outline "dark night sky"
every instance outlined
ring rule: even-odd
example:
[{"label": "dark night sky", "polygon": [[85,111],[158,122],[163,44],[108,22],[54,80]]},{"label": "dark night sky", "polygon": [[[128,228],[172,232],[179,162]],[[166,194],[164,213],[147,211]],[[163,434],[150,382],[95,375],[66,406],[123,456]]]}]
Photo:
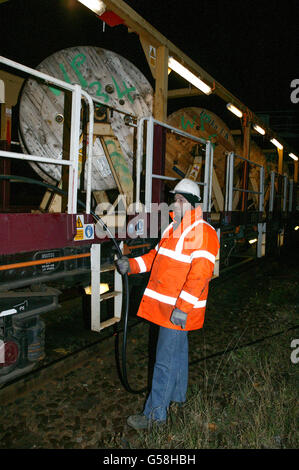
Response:
[{"label": "dark night sky", "polygon": [[215,0],[175,1],[167,0],[157,1],[157,7],[152,11],[152,2],[129,0],[130,4],[182,50],[198,63],[221,83],[254,110],[275,109],[290,109],[290,81],[298,76],[298,2],[291,0],[258,0]]},{"label": "dark night sky", "polygon": [[[298,61],[299,56],[298,27],[298,2],[294,0],[184,0],[126,0],[132,7],[184,52],[194,60],[219,82],[255,112],[272,111],[288,111],[293,115],[299,115],[299,104],[293,104],[290,99],[291,89],[290,84],[293,79],[299,78]],[[25,64],[34,67],[51,54],[60,49],[77,45],[91,45],[103,47],[119,53],[134,63],[147,77],[153,83],[142,49],[136,35],[127,33],[127,29],[123,26],[112,28],[106,25],[104,33],[102,23],[92,12],[75,0],[11,0],[0,5],[1,55]],[[201,97],[191,101],[176,100],[169,103],[169,113],[183,106],[203,106],[215,111],[223,110],[221,116],[230,127],[231,117],[226,109],[223,102],[219,103],[215,97]],[[186,86],[186,82],[174,83],[170,80],[170,87]]]}]

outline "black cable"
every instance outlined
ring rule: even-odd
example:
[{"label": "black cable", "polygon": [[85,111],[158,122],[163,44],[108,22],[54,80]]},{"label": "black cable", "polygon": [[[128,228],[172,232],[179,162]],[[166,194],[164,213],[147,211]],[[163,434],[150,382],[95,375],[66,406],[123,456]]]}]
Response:
[{"label": "black cable", "polygon": [[[140,394],[147,390],[147,387],[137,390],[132,389],[128,382],[126,365],[127,341],[128,318],[129,310],[129,287],[128,274],[122,275],[125,297],[125,302],[123,303],[124,319],[123,339],[122,350],[122,367],[120,366],[119,343],[119,324],[115,328],[115,350],[116,364],[121,382],[127,391],[133,394]],[[61,195],[68,195],[65,191],[49,183],[45,183],[31,178],[14,175],[0,175],[0,180],[15,180],[15,182],[21,182],[39,185],[55,192]],[[122,258],[122,253],[116,240],[107,226],[100,217],[91,210],[90,213],[103,227],[116,247],[118,258]],[[85,203],[78,199],[77,201],[80,206],[86,208]]]}]

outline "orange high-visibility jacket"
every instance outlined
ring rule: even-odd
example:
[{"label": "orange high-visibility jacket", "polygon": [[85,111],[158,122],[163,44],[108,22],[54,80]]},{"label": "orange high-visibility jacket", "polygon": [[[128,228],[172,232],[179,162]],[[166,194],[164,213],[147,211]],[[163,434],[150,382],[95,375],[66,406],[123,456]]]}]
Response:
[{"label": "orange high-visibility jacket", "polygon": [[209,282],[212,277],[215,260],[219,247],[219,243],[216,231],[212,226],[202,219],[202,212],[199,205],[197,208],[186,212],[179,226],[174,229],[174,221],[164,230],[161,239],[157,246],[148,253],[142,256],[130,259],[130,273],[135,274],[151,271],[150,279],[144,293],[137,315],[161,326],[173,329],[180,329],[182,328],[171,323],[170,318],[174,308],[178,308],[188,314],[186,324],[185,331],[198,329],[203,326]]}]

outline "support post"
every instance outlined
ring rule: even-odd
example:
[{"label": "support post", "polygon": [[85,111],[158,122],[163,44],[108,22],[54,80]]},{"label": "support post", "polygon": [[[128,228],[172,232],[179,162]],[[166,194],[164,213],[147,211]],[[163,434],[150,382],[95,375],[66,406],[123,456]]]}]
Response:
[{"label": "support post", "polygon": [[264,173],[264,169],[263,165],[260,169],[260,182],[259,193],[260,191],[259,198],[259,210],[262,215],[264,211]]},{"label": "support post", "polygon": [[[0,149],[7,151],[10,151],[11,139],[11,125],[12,107],[4,103],[0,105]],[[1,211],[8,211],[10,203],[10,180],[5,180],[0,183],[0,203]],[[2,158],[0,162],[0,170],[2,174],[10,174],[11,160],[6,158]]]},{"label": "support post", "polygon": [[[243,129],[243,157],[249,160],[250,152],[251,127],[251,123],[249,119],[247,114],[244,114],[242,125]],[[243,172],[243,176],[242,189],[247,191],[248,187],[249,167],[248,162],[244,162]],[[247,208],[248,193],[243,191],[242,196],[242,211],[246,210]]]},{"label": "support post", "polygon": [[[8,180],[4,180],[0,182],[0,210],[1,212],[5,212],[9,211],[10,203],[10,181]],[[6,175],[10,175],[11,173],[11,160],[7,158],[0,158],[0,173]],[[2,149],[8,151],[10,150],[6,142],[7,141],[1,140],[0,143],[0,149]]]},{"label": "support post", "polygon": [[291,213],[293,209],[293,192],[294,184],[293,180],[290,180],[289,183],[290,183],[289,186],[289,200],[288,211]]},{"label": "support post", "polygon": [[[120,320],[121,319],[122,307],[122,295],[119,295],[114,298],[114,317]],[[114,276],[114,290],[119,292],[122,293],[123,289],[123,285],[122,276],[118,273],[117,269],[115,269]],[[123,253],[124,250],[124,244],[122,241],[120,244],[120,248]],[[115,259],[117,259],[117,256],[115,256]]]},{"label": "support post", "polygon": [[[71,92],[64,90],[64,109],[63,113],[64,117],[63,126],[62,159],[69,160],[70,158],[70,131],[71,121],[72,99]],[[68,166],[63,166],[61,169],[61,181],[62,189],[64,193],[61,197],[61,212],[67,212],[68,200],[67,194],[68,190],[69,176],[70,170]]]},{"label": "support post", "polygon": [[227,192],[228,196],[227,203],[227,208],[226,210],[230,212],[232,211],[233,197],[233,190],[234,170],[234,154],[232,151],[228,156],[228,170],[227,175],[228,181]]},{"label": "support post", "polygon": [[150,117],[147,124],[147,130],[146,153],[146,165],[145,188],[145,212],[151,212],[152,196],[152,183],[153,161],[153,148],[154,128],[154,124],[153,119],[154,118]]},{"label": "support post", "polygon": [[283,178],[284,179],[283,184],[283,197],[282,208],[283,212],[286,212],[287,208],[287,196],[288,178],[285,174]]},{"label": "support post", "polygon": [[77,199],[78,177],[78,169],[79,147],[80,129],[81,107],[81,88],[79,85],[75,85],[75,90],[73,91],[72,98],[71,122],[70,137],[70,160],[72,161],[72,165],[69,168],[69,178],[68,209],[68,213],[73,214],[77,213]]},{"label": "support post", "polygon": [[0,107],[1,107],[1,112],[0,121],[1,125],[0,130],[0,139],[1,141],[5,141],[8,146],[10,146],[11,142],[11,126],[12,108],[11,106],[6,104],[2,104]]},{"label": "support post", "polygon": [[157,51],[156,64],[156,83],[155,88],[154,111],[154,118],[159,121],[166,122],[167,118],[167,108],[168,86],[168,48],[164,46],[159,46],[156,51]]},{"label": "support post", "polygon": [[264,256],[265,256],[266,250],[266,223],[258,223],[258,234],[257,253],[257,257],[260,258]]},{"label": "support post", "polygon": [[274,210],[274,205],[275,187],[275,172],[273,171],[271,171],[271,176],[270,189],[269,206],[269,212],[271,212],[271,214]]},{"label": "support post", "polygon": [[283,149],[277,149],[278,153],[278,158],[279,156],[278,163],[278,172],[281,176],[283,172]]},{"label": "support post", "polygon": [[91,330],[99,332],[101,328],[100,327],[100,288],[101,266],[101,244],[92,244],[91,247],[91,309]]}]

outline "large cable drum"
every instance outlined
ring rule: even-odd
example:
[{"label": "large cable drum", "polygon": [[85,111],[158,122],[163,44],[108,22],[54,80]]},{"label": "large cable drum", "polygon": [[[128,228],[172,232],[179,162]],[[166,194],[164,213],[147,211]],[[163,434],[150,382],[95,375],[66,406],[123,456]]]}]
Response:
[{"label": "large cable drum", "polygon": [[[219,210],[224,210],[225,181],[226,175],[226,156],[229,152],[234,151],[236,155],[243,156],[243,136],[233,136],[226,125],[217,115],[206,109],[194,107],[187,108],[183,108],[171,114],[168,118],[168,123],[173,126],[181,129],[191,134],[211,141],[214,147],[214,167],[215,173],[213,177],[213,194],[217,196],[214,200],[215,208]],[[166,175],[175,177],[187,175],[190,178],[190,169],[201,166],[200,160],[204,161],[203,149],[201,149],[190,140],[184,139],[173,134],[169,134],[167,139],[166,156]],[[270,172],[277,169],[277,162],[267,159],[261,148],[251,138],[250,151],[250,160],[263,166],[265,171],[265,184],[268,184],[270,179]],[[248,182],[250,190],[258,191],[260,180],[260,168],[250,164],[249,182]],[[235,159],[234,182],[234,186],[241,187],[242,183],[243,167],[243,160]],[[233,207],[235,210],[239,200],[235,197]],[[258,200],[257,196],[253,197],[258,208]],[[215,175],[216,175],[219,185],[215,183]],[[199,181],[201,175],[199,175],[195,179]],[[200,164],[195,165],[196,159]],[[192,175],[197,175],[193,171]],[[216,190],[218,185],[220,190]]]},{"label": "large cable drum", "polygon": [[[153,91],[151,85],[141,72],[128,60],[114,52],[97,47],[87,46],[81,46],[61,50],[48,57],[37,67],[39,71],[73,84],[80,84],[85,91],[100,100],[102,107],[102,112],[98,106],[95,114],[101,114],[107,107],[117,109],[124,113],[114,112],[110,114],[110,123],[114,134],[118,140],[129,170],[132,174],[133,154],[133,128],[125,124],[125,115],[132,115],[138,118],[152,115]],[[25,152],[50,158],[61,159],[63,154],[63,138],[64,118],[66,94],[62,90],[52,87],[30,78],[26,82],[20,97],[19,131],[21,144]],[[102,190],[117,187],[99,139],[94,139],[93,148],[92,177],[92,190]],[[52,183],[61,180],[61,166],[44,163],[30,163],[36,172],[46,181]]]},{"label": "large cable drum", "polygon": [[[235,149],[235,145],[234,140],[229,129],[223,121],[216,115],[207,109],[195,107],[187,107],[174,112],[168,116],[168,123],[172,126],[183,130],[197,137],[203,138],[211,141],[214,147],[214,168],[221,188],[224,188],[225,176],[226,154]],[[193,141],[182,138],[174,134],[170,134],[167,139],[166,154],[166,175],[175,177],[187,175],[188,177],[195,159],[204,157],[203,150]]]}]

